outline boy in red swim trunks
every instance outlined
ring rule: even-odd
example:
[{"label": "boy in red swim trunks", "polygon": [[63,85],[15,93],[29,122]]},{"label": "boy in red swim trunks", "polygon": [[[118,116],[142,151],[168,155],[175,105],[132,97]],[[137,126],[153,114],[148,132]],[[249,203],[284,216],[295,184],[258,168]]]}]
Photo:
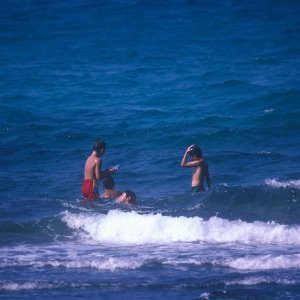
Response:
[{"label": "boy in red swim trunks", "polygon": [[101,172],[102,162],[101,157],[105,152],[106,148],[106,144],[104,141],[95,139],[93,146],[93,151],[91,155],[87,160],[85,165],[84,174],[84,179],[82,187],[82,193],[85,200],[94,200],[99,198],[98,184],[98,180],[100,180],[113,174],[117,170],[113,168],[107,169]]},{"label": "boy in red swim trunks", "polygon": [[[206,178],[207,186],[208,186],[208,190],[210,190],[210,179],[208,165],[202,156],[202,151],[199,147],[195,145],[190,145],[187,149],[182,159],[181,166],[184,167],[194,167],[194,169],[192,177],[192,193],[196,193],[203,192],[205,191],[204,184],[204,178]],[[187,162],[187,155],[189,154],[192,160],[193,161]]]}]

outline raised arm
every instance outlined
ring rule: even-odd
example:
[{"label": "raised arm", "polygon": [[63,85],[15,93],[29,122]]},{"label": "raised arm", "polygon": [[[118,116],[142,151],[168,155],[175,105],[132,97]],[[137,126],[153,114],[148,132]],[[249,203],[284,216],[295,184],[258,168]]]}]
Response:
[{"label": "raised arm", "polygon": [[185,152],[185,153],[182,159],[181,166],[184,167],[195,167],[197,164],[198,163],[194,161],[188,162],[187,161],[187,156],[189,152],[194,146],[195,145],[190,145],[192,146],[189,146]]}]

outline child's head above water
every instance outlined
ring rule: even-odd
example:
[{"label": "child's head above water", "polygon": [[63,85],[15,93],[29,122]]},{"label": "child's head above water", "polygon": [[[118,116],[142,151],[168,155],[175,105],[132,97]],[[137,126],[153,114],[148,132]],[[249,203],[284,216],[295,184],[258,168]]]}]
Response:
[{"label": "child's head above water", "polygon": [[103,179],[102,183],[103,187],[107,190],[109,189],[113,189],[115,184],[114,181],[114,179],[110,176],[108,177]]},{"label": "child's head above water", "polygon": [[191,157],[196,156],[198,158],[202,158],[202,151],[199,146],[195,145],[194,146],[189,152],[189,154]]},{"label": "child's head above water", "polygon": [[132,205],[136,204],[136,195],[133,191],[129,190],[125,190],[119,198],[119,202],[131,204],[129,205]]},{"label": "child's head above water", "polygon": [[106,149],[106,143],[102,140],[96,139],[95,141],[94,139],[93,147],[93,151],[100,152],[102,149],[103,151],[103,153]]}]

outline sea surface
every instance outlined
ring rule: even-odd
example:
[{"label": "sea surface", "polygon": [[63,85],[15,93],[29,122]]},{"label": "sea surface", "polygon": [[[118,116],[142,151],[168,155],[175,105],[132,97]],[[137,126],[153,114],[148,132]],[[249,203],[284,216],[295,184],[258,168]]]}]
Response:
[{"label": "sea surface", "polygon": [[[300,2],[291,0],[223,0],[110,0],[0,0],[0,283],[0,299],[157,299],[300,299]],[[137,205],[133,207],[120,204],[115,200],[85,201],[81,193],[85,161],[92,151],[93,140],[99,138],[108,144],[103,158],[103,168],[121,164],[114,177],[117,190],[132,189],[137,195]],[[199,145],[209,166],[212,189],[200,194],[191,194],[191,178],[193,169],[180,167],[183,154],[190,144]]]}]

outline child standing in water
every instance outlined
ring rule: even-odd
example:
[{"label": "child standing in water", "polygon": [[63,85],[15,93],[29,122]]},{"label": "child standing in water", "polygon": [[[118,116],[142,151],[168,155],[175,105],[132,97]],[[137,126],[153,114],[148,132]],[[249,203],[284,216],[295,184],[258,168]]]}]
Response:
[{"label": "child standing in water", "polygon": [[91,156],[89,156],[86,162],[84,172],[84,179],[82,187],[82,193],[85,200],[94,200],[99,198],[98,183],[97,181],[109,176],[115,172],[116,172],[116,169],[112,168],[107,169],[103,171],[101,169],[102,165],[102,161],[100,157],[105,153],[106,148],[106,144],[104,141],[96,139],[93,145],[93,150]]},{"label": "child standing in water", "polygon": [[[206,179],[208,190],[210,190],[210,179],[208,165],[202,156],[202,151],[199,147],[195,145],[190,145],[187,149],[182,159],[181,166],[184,167],[194,167],[194,169],[192,177],[192,193],[204,192],[205,191],[204,184],[204,178],[207,178]],[[189,154],[192,160],[193,161],[187,162],[187,155]]]}]

